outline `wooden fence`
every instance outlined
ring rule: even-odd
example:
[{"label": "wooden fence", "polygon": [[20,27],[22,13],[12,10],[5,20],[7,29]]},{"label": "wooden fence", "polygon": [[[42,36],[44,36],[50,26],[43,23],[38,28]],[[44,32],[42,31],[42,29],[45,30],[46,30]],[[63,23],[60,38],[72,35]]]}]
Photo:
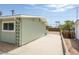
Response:
[{"label": "wooden fence", "polygon": [[60,31],[60,29],[58,28],[48,28],[48,31]]},{"label": "wooden fence", "polygon": [[63,31],[62,34],[64,38],[75,38],[75,32]]}]

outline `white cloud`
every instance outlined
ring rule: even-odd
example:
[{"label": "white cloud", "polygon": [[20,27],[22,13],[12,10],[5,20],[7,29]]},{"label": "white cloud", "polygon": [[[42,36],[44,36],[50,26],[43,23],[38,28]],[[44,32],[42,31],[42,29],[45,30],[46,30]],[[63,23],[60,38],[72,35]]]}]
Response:
[{"label": "white cloud", "polygon": [[[75,8],[75,6],[74,5],[62,4],[54,4],[44,5],[40,5],[40,6],[37,4],[29,4],[34,8],[27,8],[30,9],[37,9],[44,10],[50,12],[61,12],[65,11],[69,9]],[[44,6],[46,7],[41,7]],[[53,8],[54,8],[54,9],[53,10]]]},{"label": "white cloud", "polygon": [[53,7],[57,9],[53,10],[50,11],[54,12],[60,12],[65,11],[69,9],[75,8],[75,6],[74,5],[70,5],[64,4],[66,5],[62,4],[64,5],[49,5],[47,6],[53,8]]},{"label": "white cloud", "polygon": [[48,5],[48,7],[51,7],[60,8],[68,5],[66,4],[55,4],[57,5],[53,4],[55,5]]},{"label": "white cloud", "polygon": [[52,12],[60,12],[65,10],[63,8],[59,8],[61,9],[52,10]]},{"label": "white cloud", "polygon": [[36,4],[30,4],[30,6],[36,6]]},{"label": "white cloud", "polygon": [[63,8],[67,9],[71,9],[76,7],[72,5],[71,5]]}]

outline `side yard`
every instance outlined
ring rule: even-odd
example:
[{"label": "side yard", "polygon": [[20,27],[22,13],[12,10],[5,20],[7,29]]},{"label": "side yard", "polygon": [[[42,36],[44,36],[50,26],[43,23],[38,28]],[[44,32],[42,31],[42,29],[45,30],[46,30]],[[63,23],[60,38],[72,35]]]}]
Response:
[{"label": "side yard", "polygon": [[34,41],[32,41],[32,42],[25,45],[16,49],[12,50],[5,54],[10,54],[23,55],[30,55],[28,54],[33,55],[51,55],[49,54],[54,55],[63,55],[63,50],[62,45],[61,38],[58,32],[51,32],[49,33],[45,36],[38,39]]},{"label": "side yard", "polygon": [[72,39],[64,38],[65,41],[69,52],[70,52],[70,55],[79,55],[79,40]]}]

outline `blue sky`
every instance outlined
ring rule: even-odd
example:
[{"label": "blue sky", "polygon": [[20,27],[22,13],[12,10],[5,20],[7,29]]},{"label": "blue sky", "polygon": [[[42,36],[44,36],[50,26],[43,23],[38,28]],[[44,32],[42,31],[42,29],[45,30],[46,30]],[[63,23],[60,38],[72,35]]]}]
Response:
[{"label": "blue sky", "polygon": [[41,16],[45,17],[48,22],[48,24],[52,26],[56,26],[56,21],[60,21],[60,23],[62,23],[67,20],[71,20],[75,21],[76,19],[76,6],[77,6],[79,5],[75,5],[69,4],[71,5],[61,4],[62,5],[56,4],[57,5],[51,4],[4,4],[0,5],[0,11],[2,11],[3,15],[11,15],[11,10],[15,10],[16,14],[24,14],[28,15]]}]

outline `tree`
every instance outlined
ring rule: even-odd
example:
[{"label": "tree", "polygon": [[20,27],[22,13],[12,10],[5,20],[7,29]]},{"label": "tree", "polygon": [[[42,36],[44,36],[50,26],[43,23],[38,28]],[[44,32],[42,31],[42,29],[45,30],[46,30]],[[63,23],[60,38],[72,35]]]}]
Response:
[{"label": "tree", "polygon": [[63,37],[70,38],[74,37],[73,36],[72,32],[70,31],[74,29],[73,28],[74,22],[69,20],[68,20],[66,21],[65,21],[63,25],[60,25],[60,29],[62,30],[60,30],[63,35]]},{"label": "tree", "polygon": [[74,22],[69,20],[68,20],[64,22],[64,24],[60,26],[62,30],[68,30],[69,31],[73,29],[73,26]]}]

